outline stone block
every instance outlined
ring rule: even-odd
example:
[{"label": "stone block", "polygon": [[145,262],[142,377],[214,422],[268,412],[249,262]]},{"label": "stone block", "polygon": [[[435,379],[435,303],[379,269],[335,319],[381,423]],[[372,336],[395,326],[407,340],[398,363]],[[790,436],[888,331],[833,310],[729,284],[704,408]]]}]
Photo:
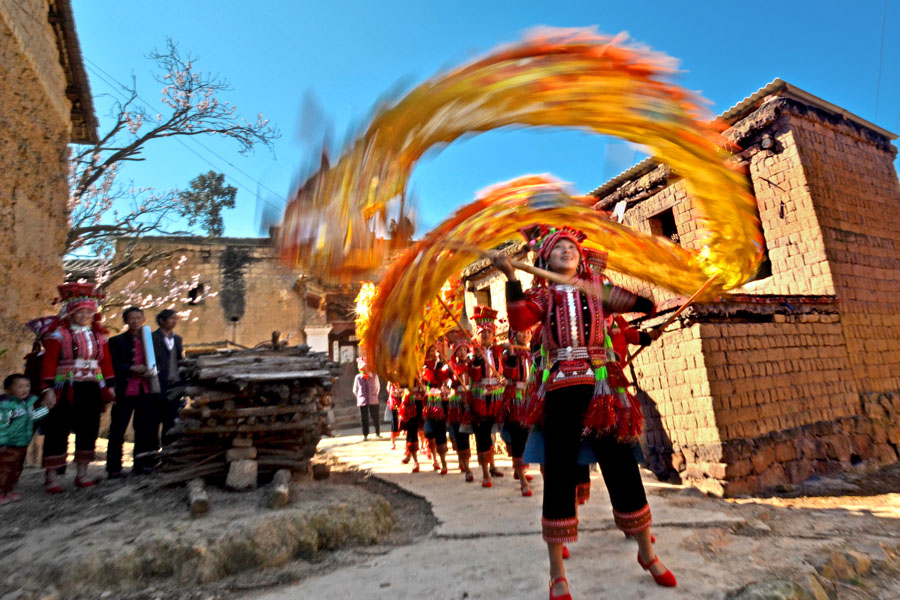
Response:
[{"label": "stone block", "polygon": [[891,445],[882,443],[884,444],[875,444],[873,450],[874,458],[881,464],[890,464],[898,461],[898,457],[897,453]]},{"label": "stone block", "polygon": [[237,491],[250,490],[255,489],[257,485],[258,469],[258,463],[254,460],[238,460],[230,463],[229,470],[226,481],[226,487],[230,490]]},{"label": "stone block", "polygon": [[731,480],[737,479],[749,475],[753,470],[753,465],[749,459],[744,459],[731,463],[726,463],[727,465],[725,469],[725,478]]},{"label": "stone block", "polygon": [[725,497],[746,496],[755,494],[758,490],[758,477],[754,475],[750,476],[723,482],[723,488]]},{"label": "stone block", "polygon": [[785,463],[783,467],[790,483],[795,484],[802,483],[811,477],[815,473],[814,465],[814,461],[807,459],[801,459]]},{"label": "stone block", "polygon": [[256,458],[257,454],[257,449],[254,447],[239,447],[226,450],[226,462],[232,462],[240,460],[251,460]]},{"label": "stone block", "polygon": [[841,435],[830,435],[822,439],[826,445],[826,458],[843,462],[849,462],[851,457],[851,444],[849,439]]},{"label": "stone block", "polygon": [[776,444],[775,449],[775,457],[777,461],[782,463],[794,460],[797,456],[795,444],[793,441],[783,441]]},{"label": "stone block", "polygon": [[759,486],[762,490],[789,483],[783,467],[780,463],[774,463],[766,469],[763,473],[759,475]]},{"label": "stone block", "polygon": [[753,453],[750,459],[753,465],[755,472],[761,474],[775,461],[775,452],[773,447],[769,445],[766,445],[762,447],[757,447],[756,451]]}]

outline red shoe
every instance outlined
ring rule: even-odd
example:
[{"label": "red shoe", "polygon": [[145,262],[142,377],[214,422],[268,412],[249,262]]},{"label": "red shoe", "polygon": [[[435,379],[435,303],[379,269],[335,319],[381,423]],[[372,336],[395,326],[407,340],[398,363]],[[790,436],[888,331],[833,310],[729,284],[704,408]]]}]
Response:
[{"label": "red shoe", "polygon": [[[677,587],[677,582],[675,576],[667,569],[662,575],[656,575],[651,572],[651,574],[658,585],[666,587]],[[637,557],[638,562],[643,569],[649,571],[651,566],[655,563],[659,562],[659,557],[657,556],[648,563],[645,564],[641,559],[640,554],[638,554]]]},{"label": "red shoe", "polygon": [[443,475],[447,475],[448,473],[448,469],[447,467],[443,467],[442,469],[441,467],[440,474]]},{"label": "red shoe", "polygon": [[473,482],[474,480],[474,476],[472,472],[468,470],[465,475],[465,481],[468,482]]},{"label": "red shoe", "polygon": [[[533,476],[529,475],[526,472],[525,476],[525,480],[529,482],[533,481]],[[514,473],[514,478],[515,480],[519,480],[520,478],[518,473]]]},{"label": "red shoe", "polygon": [[497,468],[495,467],[491,467],[490,470],[490,474],[495,477],[503,477],[504,473]]},{"label": "red shoe", "polygon": [[483,488],[488,488],[492,487],[492,483],[491,480],[483,480],[481,485],[482,485]]},{"label": "red shoe", "polygon": [[[560,577],[553,579],[550,583],[550,594],[549,596],[550,600],[572,600],[572,597],[568,590],[568,583],[566,577]],[[565,582],[567,590],[565,594],[561,595],[553,595],[553,586],[560,582]]]},{"label": "red shoe", "polygon": [[562,550],[562,558],[567,560],[570,556],[570,552],[567,546],[568,545],[563,545]]},{"label": "red shoe", "polygon": [[441,466],[437,463],[433,463],[433,470],[435,471],[439,471],[441,470]]},{"label": "red shoe", "polygon": [[410,472],[415,473],[420,472],[420,468],[419,464],[416,464],[412,469],[412,471]]},{"label": "red shoe", "polygon": [[45,484],[45,493],[52,495],[59,494],[63,492],[61,487],[58,483],[53,485]]},{"label": "red shoe", "polygon": [[521,489],[521,495],[524,497],[530,497],[533,495],[533,491],[528,487],[523,486]]},{"label": "red shoe", "polygon": [[411,455],[410,455],[407,453],[401,461],[402,464],[407,464],[409,463],[411,459]]},{"label": "red shoe", "polygon": [[80,489],[85,489],[93,487],[96,485],[96,482],[92,480],[84,479],[76,477],[74,481],[75,486]]}]

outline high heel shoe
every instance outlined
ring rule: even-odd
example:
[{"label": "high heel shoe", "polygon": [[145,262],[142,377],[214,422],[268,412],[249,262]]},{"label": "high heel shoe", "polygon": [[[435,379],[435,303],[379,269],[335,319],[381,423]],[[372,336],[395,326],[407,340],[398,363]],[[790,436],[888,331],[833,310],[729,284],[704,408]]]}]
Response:
[{"label": "high heel shoe", "polygon": [[84,478],[76,477],[74,480],[74,484],[77,488],[82,489],[90,488],[95,486],[96,482],[92,480]]},{"label": "high heel shoe", "polygon": [[[525,476],[525,480],[529,482],[533,481],[533,476],[530,475],[526,473]],[[516,472],[514,474],[514,478],[515,480],[519,480],[520,478],[519,474],[520,473]]]},{"label": "high heel shoe", "polygon": [[468,470],[465,474],[465,481],[468,482],[473,482],[474,480],[474,476],[472,472]]},{"label": "high heel shoe", "polygon": [[488,488],[492,487],[492,481],[488,479],[483,479],[482,484],[481,484],[483,488]]},{"label": "high heel shoe", "polygon": [[659,557],[655,556],[650,562],[645,564],[642,560],[638,552],[637,559],[639,564],[644,570],[649,571],[658,585],[666,587],[677,587],[677,582],[675,577],[668,568],[663,574],[655,575],[650,571],[650,567],[659,561]]},{"label": "high heel shoe", "polygon": [[570,552],[567,546],[568,545],[563,545],[562,550],[562,559],[566,559],[570,558]]},{"label": "high heel shoe", "polygon": [[412,468],[412,473],[416,473],[420,472],[420,467],[418,463]]},{"label": "high heel shoe", "polygon": [[[549,596],[550,600],[572,600],[572,597],[568,590],[568,582],[566,577],[558,577],[552,580],[551,580],[549,588],[550,592]],[[553,590],[553,586],[560,582],[565,582],[567,590],[565,594],[559,595],[554,595]]]}]

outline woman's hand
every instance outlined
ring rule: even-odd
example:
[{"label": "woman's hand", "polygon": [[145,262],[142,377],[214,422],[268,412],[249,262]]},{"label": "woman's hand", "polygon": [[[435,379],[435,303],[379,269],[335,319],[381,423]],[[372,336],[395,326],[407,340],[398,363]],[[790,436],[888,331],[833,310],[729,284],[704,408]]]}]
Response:
[{"label": "woman's hand", "polygon": [[508,255],[502,252],[495,251],[490,254],[492,265],[506,276],[509,281],[515,281],[516,279],[515,270]]},{"label": "woman's hand", "polygon": [[41,396],[42,405],[48,409],[52,409],[57,403],[56,395],[54,389],[50,388],[45,390]]}]

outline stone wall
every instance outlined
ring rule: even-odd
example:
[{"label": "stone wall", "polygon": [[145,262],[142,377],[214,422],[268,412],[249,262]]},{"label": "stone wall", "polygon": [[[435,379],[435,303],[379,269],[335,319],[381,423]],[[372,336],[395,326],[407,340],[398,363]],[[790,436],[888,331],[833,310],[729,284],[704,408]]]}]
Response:
[{"label": "stone wall", "polygon": [[23,0],[0,3],[0,236],[4,246],[0,256],[0,271],[4,277],[3,289],[0,293],[0,348],[8,350],[0,359],[0,375],[22,369],[22,357],[30,348],[32,338],[24,323],[31,318],[52,312],[51,302],[63,277],[61,258],[67,226],[67,200],[68,146],[71,130],[69,115],[71,106],[65,95],[66,83],[53,32],[47,21],[48,7],[44,0]]},{"label": "stone wall", "polygon": [[[298,276],[282,265],[268,239],[246,238],[146,238],[140,243],[158,250],[173,250],[171,259],[152,265],[156,273],[141,288],[142,293],[157,296],[167,293],[161,283],[167,269],[175,269],[183,255],[186,259],[178,270],[177,280],[189,280],[196,275],[203,286],[203,299],[193,304],[184,296],[171,307],[179,311],[190,311],[190,316],[181,320],[177,330],[187,345],[209,344],[227,341],[249,347],[269,340],[273,330],[281,331],[283,340],[291,335],[290,345],[302,344],[304,320],[307,310],[302,298],[294,289]],[[143,280],[139,272],[127,277],[113,285],[112,292],[122,288],[135,278]],[[121,318],[116,314],[109,316],[109,326],[122,328]],[[147,311],[147,321],[155,326],[154,317],[160,308]],[[129,241],[121,240],[119,251]]]}]

